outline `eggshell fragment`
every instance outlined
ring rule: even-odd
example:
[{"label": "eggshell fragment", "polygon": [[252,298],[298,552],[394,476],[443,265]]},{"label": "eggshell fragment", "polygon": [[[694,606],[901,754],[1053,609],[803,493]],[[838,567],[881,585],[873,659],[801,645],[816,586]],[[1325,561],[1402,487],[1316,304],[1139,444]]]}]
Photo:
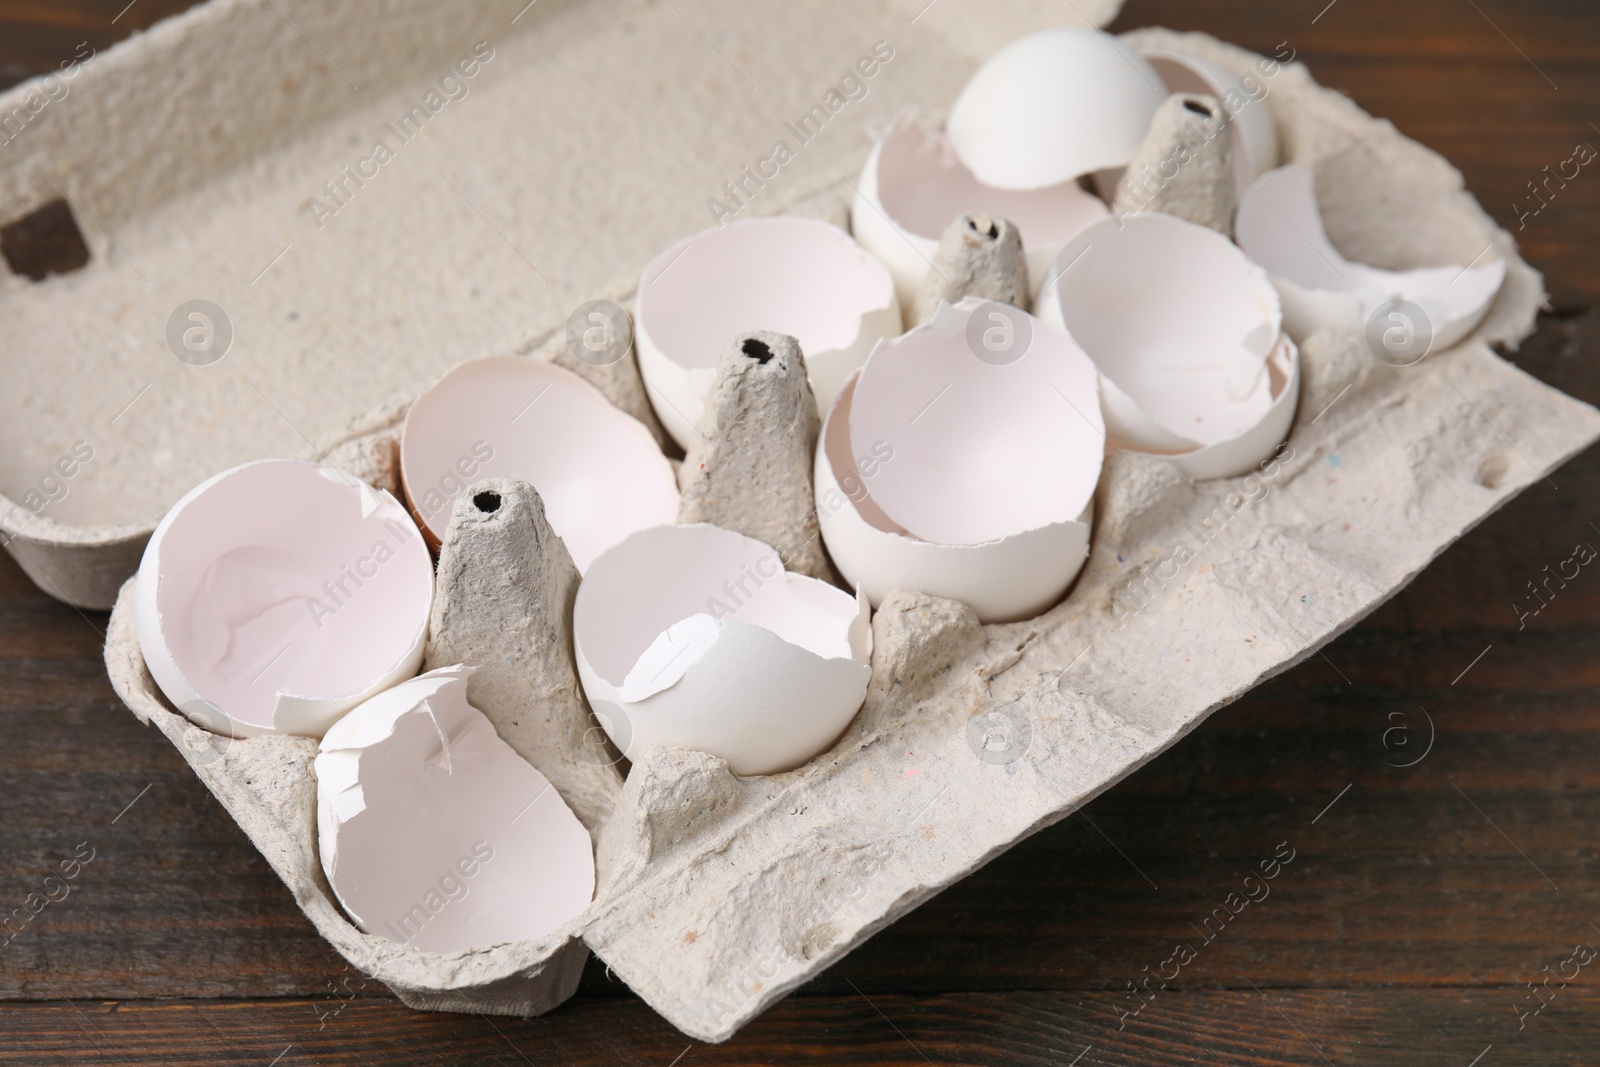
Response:
[{"label": "eggshell fragment", "polygon": [[953,150],[979,180],[1000,189],[1037,189],[1075,179],[1091,172],[1125,165],[1140,145],[1154,113],[1169,93],[1157,74],[1135,50],[1117,38],[1096,30],[1062,27],[1037,32],[1012,42],[989,58],[970,79],[952,107],[946,125]]},{"label": "eggshell fragment", "polygon": [[319,855],[336,897],[361,930],[431,952],[453,952],[542,938],[584,911],[594,894],[595,876],[591,837],[547,779],[499,738],[488,719],[466,701],[468,667],[457,665],[431,671],[365,701],[327,732],[317,758]]},{"label": "eggshell fragment", "polygon": [[173,705],[205,728],[243,738],[278,732],[319,738],[340,715],[375,693],[413,675],[421,663],[433,590],[432,562],[420,533],[398,501],[337,471],[304,461],[261,460],[230,469],[197,485],[173,506],[151,535],[137,578],[137,621],[141,650],[153,678]]},{"label": "eggshell fragment", "polygon": [[413,512],[435,546],[446,533],[456,496],[471,483],[488,478],[513,478],[528,482],[538,489],[552,526],[566,544],[580,573],[600,553],[638,529],[673,521],[679,504],[675,475],[647,429],[611,405],[599,391],[569,371],[538,360],[505,355],[470,361],[454,367],[415,401],[406,418],[401,439],[401,474]]},{"label": "eggshell fragment", "polygon": [[1248,255],[1267,270],[1282,299],[1288,333],[1301,341],[1318,329],[1332,326],[1362,328],[1380,306],[1392,300],[1410,301],[1426,312],[1432,332],[1431,351],[1450,348],[1471,332],[1485,316],[1505,277],[1506,262],[1497,256],[1475,264],[1392,271],[1347,261],[1327,238],[1316,200],[1312,170],[1293,163],[1261,175],[1243,195],[1236,221],[1236,237]]},{"label": "eggshell fragment", "polygon": [[1298,349],[1282,335],[1278,296],[1261,268],[1250,262],[1233,243],[1210,229],[1161,214],[1139,213],[1092,226],[1063,248],[1058,275],[1040,306],[1041,317],[1071,334],[1100,369],[1107,431],[1114,446],[1167,457],[1192,477],[1212,478],[1242,475],[1278,447],[1292,420],[1298,396]]},{"label": "eggshell fragment", "polygon": [[1202,58],[1169,51],[1151,51],[1143,55],[1171,93],[1202,93],[1215,97],[1231,118],[1232,159],[1238,193],[1242,193],[1251,180],[1278,165],[1279,145],[1275,121],[1265,100],[1266,88],[1257,78],[1258,89],[1252,90],[1244,81],[1222,66]]},{"label": "eggshell fragment", "polygon": [[1036,292],[1061,245],[1086,225],[1108,214],[1105,203],[1072,180],[1024,191],[994,188],[979,181],[952,151],[944,134],[923,129],[909,112],[901,115],[876,142],[857,182],[850,223],[857,240],[889,266],[905,313],[909,319],[938,250],[940,239],[953,220],[965,213],[988,213],[1011,220],[1021,235],[1029,278],[1028,293]]},{"label": "eggshell fragment", "polygon": [[[970,298],[877,350],[829,412],[815,474],[823,538],[838,568],[877,605],[896,587],[963,601],[986,623],[1032,617],[1060,600],[1087,557],[1093,496],[1103,462],[1105,430],[1098,403],[1095,368],[1073,340],[1014,308]],[[1012,330],[1021,351],[977,353],[988,330]]]},{"label": "eggshell fragment", "polygon": [[646,267],[639,284],[635,328],[639,367],[656,413],[678,444],[687,450],[695,438],[723,349],[734,336],[763,329],[796,337],[806,355],[809,380],[820,410],[880,338],[899,333],[902,318],[889,270],[838,227],[815,219],[774,217],[739,221],[690,236],[664,251]]},{"label": "eggshell fragment", "polygon": [[871,636],[866,603],[816,579],[786,572],[775,550],[756,540],[706,523],[642,530],[599,558],[579,589],[573,616],[578,670],[591,705],[616,746],[630,757],[645,745],[660,744],[706,751],[725,759],[735,774],[756,776],[795,768],[829,747],[851,721],[863,700],[870,675]]}]

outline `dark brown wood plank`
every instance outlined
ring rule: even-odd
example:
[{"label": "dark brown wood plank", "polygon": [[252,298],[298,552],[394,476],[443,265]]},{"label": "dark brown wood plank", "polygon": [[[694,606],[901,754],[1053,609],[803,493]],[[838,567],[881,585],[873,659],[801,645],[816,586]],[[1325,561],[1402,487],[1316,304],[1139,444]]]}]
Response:
[{"label": "dark brown wood plank", "polygon": [[193,0],[71,0],[11,0],[0,6],[0,90],[29,78],[61,70],[61,65],[101,52],[123,38],[193,6]]},{"label": "dark brown wood plank", "polygon": [[1520,1032],[1514,1008],[1525,988],[1316,991],[1251,988],[1244,974],[1236,989],[1198,992],[1159,990],[1140,1013],[1123,1019],[1114,993],[968,993],[919,998],[894,995],[790,998],[723,1045],[706,1045],[681,1036],[640,1002],[577,1001],[540,1020],[453,1018],[408,1011],[396,1001],[367,997],[218,1002],[196,1001],[0,1004],[0,1028],[11,1038],[0,1050],[0,1064],[217,1064],[344,1065],[404,1063],[421,1067],[594,1063],[682,1064],[885,1065],[958,1064],[1111,1067],[1241,1064],[1257,1067],[1321,1067],[1358,1062],[1369,1067],[1468,1064],[1490,1049],[1485,1066],[1589,1064],[1600,1041],[1600,994],[1582,983],[1563,988]]}]

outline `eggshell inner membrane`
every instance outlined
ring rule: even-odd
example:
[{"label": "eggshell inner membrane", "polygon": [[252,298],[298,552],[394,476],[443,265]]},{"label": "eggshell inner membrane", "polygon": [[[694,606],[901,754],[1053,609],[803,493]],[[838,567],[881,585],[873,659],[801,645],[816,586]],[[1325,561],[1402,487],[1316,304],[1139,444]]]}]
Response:
[{"label": "eggshell inner membrane", "polygon": [[1255,195],[1247,198],[1248,206],[1241,209],[1239,236],[1241,247],[1266,270],[1304,286],[1336,292],[1351,291],[1392,279],[1393,274],[1349,262],[1337,251],[1327,237],[1315,199],[1313,173],[1306,167],[1291,164],[1262,177]]},{"label": "eggshell inner membrane", "polygon": [[[945,545],[914,538],[886,517],[868,492],[877,472],[876,466],[854,467],[848,439],[850,413],[860,374],[846,382],[829,413],[815,466],[818,516],[824,538],[838,568],[876,605],[894,589],[914,590],[967,603],[984,623],[1007,622],[1034,617],[1057,602],[1083,567],[1088,552],[1093,506],[1092,500],[1074,521],[1061,522],[978,545]],[[1084,410],[1094,409],[1092,393]]]},{"label": "eggshell inner membrane", "polygon": [[364,931],[431,952],[452,952],[544,937],[583,911],[592,899],[595,879],[590,836],[545,777],[499,738],[488,719],[465,701],[467,668],[455,665],[420,676],[360,704],[328,732],[316,762],[319,790],[319,847],[324,869],[342,904]]},{"label": "eggshell inner membrane", "polygon": [[146,654],[151,663],[171,662],[182,680],[156,678],[171,698],[183,683],[236,721],[260,731],[272,731],[281,693],[308,700],[355,699],[419,647],[431,607],[432,569],[426,545],[405,510],[388,494],[378,494],[378,506],[364,519],[360,490],[310,462],[264,461],[232,469],[200,485],[174,507],[153,539],[159,638],[166,655]]},{"label": "eggshell inner membrane", "polygon": [[[954,335],[927,324],[876,348],[859,378],[849,410],[851,450],[857,469],[874,469],[868,483],[871,500],[898,526],[919,539],[947,545],[975,545],[1080,517],[1093,495],[1103,461],[1105,431],[1099,407],[1095,366],[1072,339],[1015,309],[970,299],[957,304]],[[1017,329],[1006,314],[1026,321],[1032,341],[1014,361],[996,365],[975,355],[967,323],[974,314],[980,319],[977,329]]]},{"label": "eggshell inner membrane", "polygon": [[901,120],[884,136],[877,163],[878,200],[888,217],[908,232],[937,241],[952,221],[964,213],[983,212],[1006,218],[1019,228],[1026,250],[1064,242],[1085,226],[1108,213],[1105,203],[1072,180],[1034,190],[997,189],[980,182],[952,151],[944,134],[926,131],[912,120]]},{"label": "eggshell inner membrane", "polygon": [[576,375],[541,361],[508,355],[466,362],[450,371],[413,403],[403,430],[402,474],[412,509],[436,541],[444,539],[456,494],[478,480],[494,477],[518,478],[537,488],[553,528],[560,535],[580,572],[600,553],[636,530],[676,520],[679,498],[673,470],[646,429]]},{"label": "eggshell inner membrane", "polygon": [[[1293,163],[1261,175],[1241,200],[1236,227],[1238,241],[1248,255],[1273,275],[1307,289],[1361,295],[1362,303],[1349,305],[1344,325],[1362,325],[1366,314],[1391,298],[1412,300],[1427,312],[1435,332],[1435,346],[1452,344],[1479,322],[1503,282],[1505,260],[1487,257],[1472,265],[1430,267],[1396,272],[1346,260],[1327,237],[1315,194],[1313,171]],[[1306,326],[1335,324],[1331,321]]]},{"label": "eggshell inner membrane", "polygon": [[[622,687],[647,651],[679,623],[702,615],[707,622],[735,622],[759,627],[824,659],[854,659],[850,630],[860,611],[855,598],[818,580],[786,572],[777,553],[760,541],[707,524],[662,527],[638,533],[608,553],[601,566],[584,579],[574,613],[574,628],[588,664],[611,685]],[[698,620],[675,631],[680,642],[697,634],[701,639],[676,672],[677,677],[715,641],[715,630]]]},{"label": "eggshell inner membrane", "polygon": [[1012,42],[985,62],[968,82],[951,109],[946,125],[954,151],[980,181],[1000,189],[1037,189],[1070,180],[1090,172],[1125,165],[1142,142],[1154,113],[1169,94],[1157,74],[1137,52],[1116,38],[1096,30],[1063,27],[1042,31]]},{"label": "eggshell inner membrane", "polygon": [[1261,268],[1251,263],[1234,244],[1212,230],[1160,214],[1139,214],[1094,224],[1065,246],[1057,259],[1064,267],[1054,287],[1062,323],[1111,382],[1160,428],[1179,439],[1159,442],[1158,452],[1183,441],[1205,446],[1234,438],[1260,423],[1277,396],[1268,357],[1279,340],[1281,317],[1277,295]]},{"label": "eggshell inner membrane", "polygon": [[812,219],[776,217],[740,221],[692,236],[669,248],[647,267],[642,277],[637,306],[639,325],[670,360],[683,368],[715,370],[724,347],[738,334],[765,329],[797,337],[805,356],[850,347],[862,332],[863,317],[894,304],[893,284],[885,268],[838,227]]}]

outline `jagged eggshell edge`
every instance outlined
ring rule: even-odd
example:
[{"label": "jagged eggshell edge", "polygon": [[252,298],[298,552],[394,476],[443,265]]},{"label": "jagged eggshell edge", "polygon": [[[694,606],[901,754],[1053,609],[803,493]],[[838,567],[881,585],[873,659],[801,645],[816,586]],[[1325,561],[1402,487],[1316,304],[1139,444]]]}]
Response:
[{"label": "jagged eggshell edge", "polygon": [[864,479],[852,474],[855,497],[845,492],[835,469],[836,461],[853,462],[848,439],[849,408],[856,380],[854,376],[840,392],[828,414],[818,446],[815,465],[816,508],[825,545],[843,576],[862,590],[875,608],[894,589],[912,590],[969,604],[982,623],[1007,622],[1035,617],[1059,601],[1079,574],[1088,556],[1093,510],[1092,500],[1078,520],[1055,523],[982,544],[956,546],[936,544],[875,527],[864,518],[856,504],[871,501]]},{"label": "jagged eggshell edge", "polygon": [[[883,269],[890,284],[884,303],[861,311],[851,342],[836,348],[816,350],[805,347],[805,338],[800,338],[810,384],[821,414],[843,383],[863,363],[878,340],[899,334],[903,322],[897,282],[892,267],[850,233],[821,220],[775,216],[742,220],[701,231],[678,241],[656,256],[641,273],[634,311],[635,352],[646,393],[664,428],[685,451],[701,437],[698,430],[716,375],[716,364],[697,368],[680,365],[665,350],[651,327],[652,307],[644,298],[648,283],[671,269],[698,269],[687,250],[729,228],[767,225],[772,234],[783,232],[768,225],[776,221],[839,231],[847,241],[861,248],[869,262]],[[738,331],[731,331],[710,350],[716,356]],[[751,325],[749,329],[780,329],[784,324]],[[720,299],[720,294],[708,294],[707,299]]]},{"label": "jagged eggshell edge", "polygon": [[[1299,164],[1289,164],[1263,173],[1241,197],[1235,233],[1246,254],[1263,263],[1283,303],[1285,329],[1300,343],[1317,330],[1331,327],[1364,328],[1374,311],[1391,299],[1410,300],[1428,315],[1432,332],[1431,352],[1451,348],[1474,330],[1488,313],[1506,276],[1506,261],[1498,257],[1487,263],[1391,271],[1349,261],[1328,240],[1316,199],[1313,171]],[[1351,289],[1331,289],[1273,270],[1266,261],[1283,262],[1274,251],[1280,242],[1307,243],[1338,273],[1353,276]]]},{"label": "jagged eggshell edge", "polygon": [[[910,111],[901,113],[875,141],[855,187],[851,212],[851,231],[858,241],[887,265],[891,273],[906,321],[910,320],[938,250],[939,238],[917,234],[896,220],[882,201],[879,171],[882,152],[891,138],[917,133],[929,141],[942,136],[921,128]],[[1030,244],[1023,233],[1023,243],[1030,295],[1037,292],[1045,279],[1048,268],[1071,235],[1046,243]],[[1110,213],[1103,201],[1074,184],[1067,188],[1080,192],[1086,217],[1084,225]],[[964,212],[984,208],[976,203],[951,216],[952,220]]]},{"label": "jagged eggshell edge", "polygon": [[[552,527],[562,538],[580,573],[611,537],[675,518],[680,503],[676,475],[648,429],[577,374],[544,360],[502,354],[459,363],[437,379],[410,406],[401,431],[400,472],[413,517],[435,547],[443,541],[456,495],[474,482],[497,477],[520,478],[540,490]],[[577,495],[606,502],[606,522],[590,522],[585,529],[572,529],[573,517],[552,480],[508,463],[506,441],[489,428],[509,413],[508,426],[524,418],[544,421],[569,432],[551,434],[564,451],[558,465],[564,473],[582,473],[584,485],[599,484],[602,491]],[[511,374],[543,386],[511,415],[520,397],[500,388],[464,416],[437,409],[473,397],[472,376]],[[418,438],[459,429],[460,443],[442,452],[419,443]],[[459,483],[441,509],[424,509],[424,496],[441,488],[445,476]],[[573,427],[604,434],[606,447],[615,449],[607,462],[591,444],[587,448]],[[462,474],[458,465],[470,457],[478,460],[470,475]],[[540,401],[544,394],[555,387],[564,402]],[[475,452],[476,444],[489,444],[492,453],[486,460]],[[490,410],[504,402],[505,407],[491,419]],[[626,477],[628,492],[619,488]]]},{"label": "jagged eggshell edge", "polygon": [[953,103],[946,125],[953,150],[980,181],[1000,189],[1033,189],[1061,183],[1090,173],[1126,165],[1141,144],[1158,107],[1169,95],[1154,68],[1128,44],[1099,30],[1057,27],[1019,38],[995,53],[976,71]]},{"label": "jagged eggshell edge", "polygon": [[[466,700],[466,681],[475,668],[458,663],[429,672],[373,696],[346,715],[325,735],[315,762],[319,859],[332,891],[357,927],[367,933],[394,939],[377,918],[362,914],[377,906],[373,885],[393,885],[393,872],[342,871],[338,846],[347,823],[371,811],[368,820],[385,815],[368,807],[361,779],[363,761],[403,755],[383,750],[408,715],[427,713],[440,740],[452,724],[467,724],[451,732],[459,743],[467,728],[488,747],[475,753],[495,762],[476,765],[470,787],[483,785],[482,776],[492,768],[501,780],[519,778],[535,797],[508,821],[512,825],[538,803],[540,823],[525,824],[519,846],[529,849],[528,835],[537,834],[540,872],[558,871],[565,884],[541,901],[545,919],[507,939],[440,941],[438,928],[425,922],[406,943],[429,952],[475,951],[511,941],[536,941],[558,930],[589,907],[596,886],[593,844],[588,833],[548,780],[500,739],[486,717]],[[447,898],[443,908],[457,909],[483,906],[483,878],[514,880],[495,894],[502,908],[515,916],[502,915],[496,924],[501,930],[525,924],[534,899],[524,891],[527,879],[507,873],[504,859],[491,872],[485,859],[459,898]],[[393,836],[391,855],[410,857],[421,850],[414,834],[418,820],[405,820],[406,836]],[[431,887],[443,873],[462,879],[455,868],[445,865],[438,870],[417,868],[421,883]],[[530,855],[512,856],[526,874]],[[400,775],[422,773],[420,767],[400,766]],[[506,909],[507,898],[523,902],[515,909]],[[503,836],[494,843],[503,851],[508,847]],[[454,842],[462,850],[468,834]]]},{"label": "jagged eggshell edge", "polygon": [[[598,720],[618,749],[629,757],[647,744],[668,745],[708,752],[725,760],[735,775],[760,775],[792,770],[829,748],[849,724],[861,706],[870,676],[870,628],[863,625],[867,610],[864,596],[856,595],[857,609],[841,622],[852,657],[828,658],[788,641],[768,629],[735,619],[723,620],[716,640],[670,684],[637,701],[623,700],[624,683],[612,682],[595,669],[584,647],[602,621],[592,615],[584,587],[592,596],[612,581],[604,554],[580,587],[573,615],[574,648],[580,681]],[[825,582],[783,570],[775,552],[765,546],[791,589],[800,584],[812,596],[850,596]],[[639,541],[667,529],[679,536],[700,527],[725,535],[732,533],[706,523],[639,531],[612,552],[640,550]],[[725,594],[712,583],[705,590],[708,600]]]},{"label": "jagged eggshell edge", "polygon": [[[1240,476],[1268,458],[1285,439],[1297,409],[1300,378],[1299,346],[1281,329],[1266,361],[1277,369],[1283,381],[1258,421],[1234,437],[1204,445],[1179,435],[1158,423],[1102,370],[1099,376],[1101,405],[1110,442],[1124,451],[1168,460],[1194,480],[1210,480]],[[1058,284],[1050,284],[1040,293],[1034,314],[1048,326],[1071,336],[1060,303]],[[1253,265],[1252,273],[1271,281],[1264,271]],[[1276,295],[1276,287],[1262,286],[1268,296]],[[1051,280],[1059,282],[1067,271],[1063,270]],[[1275,309],[1274,321],[1281,319],[1281,309]]]},{"label": "jagged eggshell edge", "polygon": [[158,595],[162,567],[161,558],[167,533],[188,505],[223,481],[244,470],[266,464],[291,463],[317,468],[321,476],[349,488],[364,519],[377,512],[370,504],[375,497],[379,508],[393,509],[395,520],[415,526],[406,508],[387,491],[376,490],[341,471],[306,461],[269,458],[240,464],[202,481],[177,501],[161,519],[146,546],[136,576],[135,622],[141,653],[156,684],[168,701],[191,721],[209,731],[241,739],[278,733],[319,738],[347,711],[380,692],[415,675],[422,665],[433,595],[431,565],[417,633],[392,664],[358,692],[336,697],[313,697],[279,692],[270,729],[233,718],[224,708],[202,696],[184,672],[164,635]]}]

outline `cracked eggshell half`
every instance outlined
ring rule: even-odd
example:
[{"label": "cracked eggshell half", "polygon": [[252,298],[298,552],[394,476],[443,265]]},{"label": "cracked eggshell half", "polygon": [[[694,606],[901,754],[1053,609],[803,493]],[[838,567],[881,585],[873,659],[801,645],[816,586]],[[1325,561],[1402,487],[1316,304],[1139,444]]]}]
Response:
[{"label": "cracked eggshell half", "polygon": [[722,351],[734,336],[763,329],[797,337],[804,356],[811,386],[821,412],[879,339],[899,333],[902,319],[894,282],[887,267],[838,227],[812,218],[772,217],[738,221],[691,236],[666,249],[643,270],[636,299],[635,334],[640,373],[658,418],[686,451],[695,440]]},{"label": "cracked eggshell half", "polygon": [[[816,461],[816,508],[826,546],[840,571],[876,604],[897,587],[964,602],[986,623],[1030,618],[1053,606],[1069,588],[1088,556],[1094,493],[1103,464],[1105,437],[1094,366],[1071,338],[1006,305],[969,298],[954,306],[943,305],[933,321],[877,348],[861,373],[842,390],[825,423]],[[986,337],[1004,340],[1008,331],[1014,350],[997,353],[984,347]]]},{"label": "cracked eggshell half", "polygon": [[474,482],[495,477],[523,479],[538,489],[553,529],[560,535],[581,574],[595,557],[634,531],[675,520],[680,498],[673,470],[648,430],[576,374],[540,360],[509,355],[468,361],[450,370],[412,404],[404,424],[401,445],[401,477],[414,514],[436,546],[445,535],[456,495]]},{"label": "cracked eggshell half", "polygon": [[1041,31],[1012,42],[987,60],[966,84],[950,111],[945,127],[955,153],[981,183],[1000,189],[1025,190],[1057,185],[1090,173],[1125,166],[1142,143],[1158,107],[1169,95],[1160,77],[1139,53],[1117,38],[1097,30],[1062,27]]},{"label": "cracked eggshell half", "polygon": [[1241,194],[1257,176],[1277,166],[1280,151],[1276,125],[1265,99],[1267,92],[1265,84],[1252,75],[1256,89],[1224,67],[1205,59],[1172,51],[1151,51],[1143,54],[1171,93],[1203,93],[1215,97],[1231,117],[1231,137],[1236,185]]},{"label": "cracked eggshell half", "polygon": [[466,701],[466,682],[473,668],[457,665],[428,672],[369,699],[341,719],[323,738],[317,758],[319,856],[330,885],[348,914],[362,931],[431,952],[455,952],[547,937],[585,910],[594,896],[595,874],[591,837],[545,777],[499,738],[488,718]]},{"label": "cracked eggshell half", "polygon": [[171,703],[200,726],[237,738],[276,733],[319,737],[345,712],[374,694],[415,674],[421,664],[433,594],[432,564],[422,536],[399,502],[340,471],[311,462],[273,459],[247,463],[207,479],[180,499],[159,523],[147,546],[136,579],[136,620],[141,652],[153,678]]},{"label": "cracked eggshell half", "polygon": [[616,746],[630,757],[645,745],[668,745],[704,751],[723,758],[736,775],[759,775],[794,769],[833,745],[863,702],[870,674],[871,635],[867,602],[819,580],[785,571],[778,553],[762,542],[707,523],[641,530],[599,558],[580,586],[574,609],[574,639],[579,675],[592,708]]},{"label": "cracked eggshell half", "polygon": [[1242,196],[1235,226],[1237,240],[1247,254],[1266,269],[1282,298],[1286,328],[1300,342],[1319,329],[1336,326],[1362,328],[1381,305],[1394,299],[1413,302],[1427,314],[1432,332],[1431,350],[1444,350],[1458,343],[1482,321],[1504,281],[1507,264],[1499,257],[1475,264],[1392,271],[1347,261],[1328,240],[1316,200],[1313,171],[1295,163],[1262,174]]},{"label": "cracked eggshell half", "polygon": [[1041,300],[1040,316],[1075,339],[1100,370],[1102,403],[1110,441],[1121,449],[1163,456],[1196,480],[1242,475],[1272,454],[1287,434],[1298,401],[1299,351],[1282,333],[1279,300],[1265,273],[1231,242],[1211,229],[1160,213],[1137,213],[1091,226],[1061,250],[1058,271]]},{"label": "cracked eggshell half", "polygon": [[924,129],[909,112],[901,115],[875,143],[857,184],[851,215],[852,232],[860,243],[890,267],[903,311],[908,316],[924,285],[943,232],[961,214],[980,211],[1002,216],[1018,226],[1026,256],[1030,293],[1037,290],[1061,245],[1085,226],[1109,213],[1105,203],[1072,180],[1035,190],[1005,190],[983,185],[951,151],[945,134]]}]

